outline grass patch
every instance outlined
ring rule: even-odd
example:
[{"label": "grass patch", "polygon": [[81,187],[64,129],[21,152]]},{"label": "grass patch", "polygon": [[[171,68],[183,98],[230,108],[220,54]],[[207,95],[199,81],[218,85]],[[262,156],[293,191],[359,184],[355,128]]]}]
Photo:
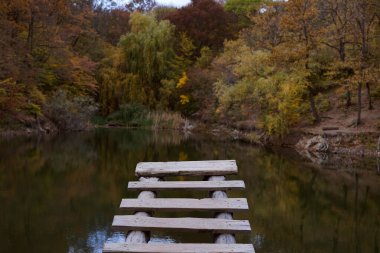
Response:
[{"label": "grass patch", "polygon": [[181,129],[185,123],[185,120],[180,113],[176,112],[161,111],[161,112],[155,111],[157,112],[152,112],[149,114],[149,118],[153,121],[152,128],[155,129]]},{"label": "grass patch", "polygon": [[129,104],[121,106],[119,110],[114,112],[107,117],[103,117],[99,115],[92,118],[92,123],[99,126],[116,126],[135,127],[140,128],[163,129],[182,129],[185,123],[185,120],[180,113],[176,112],[164,111],[149,111],[148,108],[140,104]]}]

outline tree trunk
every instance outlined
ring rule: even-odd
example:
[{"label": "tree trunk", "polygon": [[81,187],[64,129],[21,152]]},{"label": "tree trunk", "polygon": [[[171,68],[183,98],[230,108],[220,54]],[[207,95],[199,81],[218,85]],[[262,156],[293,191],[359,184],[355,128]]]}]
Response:
[{"label": "tree trunk", "polygon": [[344,62],[346,57],[345,48],[345,43],[343,39],[340,39],[339,44],[339,53],[340,59],[343,63]]},{"label": "tree trunk", "polygon": [[320,117],[317,110],[315,103],[314,97],[312,93],[313,92],[309,92],[309,100],[311,111],[313,115],[314,119],[314,123],[320,123]]},{"label": "tree trunk", "polygon": [[359,82],[358,87],[358,95],[357,93],[358,98],[356,99],[358,99],[357,108],[357,120],[356,124],[357,126],[361,124],[361,113],[362,97],[361,95],[362,91],[362,82]]},{"label": "tree trunk", "polygon": [[351,94],[351,90],[348,88],[346,92],[346,108],[349,108],[352,104],[351,99],[352,95]]},{"label": "tree trunk", "polygon": [[78,41],[79,41],[80,35],[76,36],[72,43],[72,48],[76,48],[74,47],[76,46]]},{"label": "tree trunk", "polygon": [[373,110],[373,106],[371,97],[370,84],[369,82],[366,82],[367,93],[368,101],[368,108],[369,110]]},{"label": "tree trunk", "polygon": [[34,27],[34,13],[32,10],[31,15],[28,27],[27,45],[28,50],[31,52],[32,52],[33,48],[33,43]]}]

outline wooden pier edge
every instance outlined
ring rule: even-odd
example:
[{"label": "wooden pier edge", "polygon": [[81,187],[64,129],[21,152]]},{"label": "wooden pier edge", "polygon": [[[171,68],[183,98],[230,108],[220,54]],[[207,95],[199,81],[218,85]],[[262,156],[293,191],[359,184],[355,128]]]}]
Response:
[{"label": "wooden pier edge", "polygon": [[[256,253],[252,244],[240,244],[236,243],[235,233],[250,232],[251,228],[248,220],[233,220],[233,211],[248,210],[247,199],[239,198],[228,199],[227,190],[245,188],[244,180],[226,181],[226,175],[237,174],[236,160],[217,160],[212,161],[167,162],[149,163],[139,163],[136,168],[136,174],[139,178],[139,182],[133,182],[127,187],[141,191],[136,199],[123,199],[120,206],[136,212],[132,215],[118,215],[114,217],[113,227],[129,230],[124,243],[106,243],[102,252],[157,253],[181,252],[186,253],[220,253],[224,252],[249,253]],[[150,244],[150,231],[164,229],[182,231],[214,231],[215,235],[213,244],[197,243],[186,243]],[[163,199],[156,199],[156,190],[175,189],[208,190],[210,194],[209,199],[171,199],[168,207],[163,206]],[[153,218],[153,211],[167,209],[180,210],[201,209],[216,212],[214,218]],[[167,176],[204,176],[204,185],[199,181],[160,183],[162,177]],[[147,204],[150,199],[154,199],[153,203]],[[183,202],[190,202],[189,208]],[[197,226],[193,224],[202,224],[202,226]],[[179,204],[174,202],[180,200]],[[207,220],[208,224],[204,224]]]}]

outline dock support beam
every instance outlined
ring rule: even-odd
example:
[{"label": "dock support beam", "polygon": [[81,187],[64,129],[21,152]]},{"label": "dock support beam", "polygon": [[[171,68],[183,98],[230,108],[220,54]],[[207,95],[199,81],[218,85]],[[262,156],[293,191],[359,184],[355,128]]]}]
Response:
[{"label": "dock support beam", "polygon": [[[235,236],[232,234],[219,234],[215,236],[214,242],[217,244],[235,244],[236,242]],[[214,191],[212,192],[211,193],[211,197],[217,199],[224,198],[228,198],[226,191]],[[215,218],[220,219],[224,219],[233,220],[233,218],[232,213],[224,212],[220,213],[216,213]],[[225,176],[212,176],[208,178],[208,181],[223,181],[225,180]]]},{"label": "dock support beam", "polygon": [[[139,231],[130,231],[127,236],[126,241],[126,243],[134,244],[135,243],[148,243],[150,239],[150,234],[149,232]],[[152,191],[143,191],[139,193],[138,198],[139,199],[151,199],[156,197],[156,193]],[[160,180],[160,179],[156,177],[152,177],[148,178],[141,177],[140,176],[139,181],[144,182],[156,182]],[[139,211],[141,212],[137,212],[133,215],[145,217],[149,217],[152,215],[151,214],[147,212],[143,212]]]}]

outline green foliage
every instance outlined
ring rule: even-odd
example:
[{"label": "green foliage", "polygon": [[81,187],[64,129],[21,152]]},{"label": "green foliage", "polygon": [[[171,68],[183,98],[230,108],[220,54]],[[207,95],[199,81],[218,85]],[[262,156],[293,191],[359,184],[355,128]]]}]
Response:
[{"label": "green foliage", "polygon": [[182,117],[180,113],[176,112],[162,111],[164,110],[154,111],[149,111],[149,108],[141,104],[127,104],[121,105],[119,110],[114,112],[105,118],[97,116],[92,119],[95,124],[102,125],[123,126],[130,127],[139,127],[157,129],[179,129],[183,126],[185,121]]},{"label": "green foliage", "polygon": [[56,75],[53,70],[53,69],[48,66],[47,67],[47,68],[42,69],[38,77],[39,82],[44,86],[44,89],[49,90],[53,89],[54,87],[58,85],[59,81],[58,77]]},{"label": "green foliage", "polygon": [[179,38],[178,51],[177,49],[178,53],[176,56],[175,63],[175,70],[176,70],[180,73],[187,70],[191,65],[195,47],[192,41],[186,34],[187,33],[180,33]]},{"label": "green foliage", "polygon": [[148,108],[140,104],[127,104],[125,105],[121,105],[119,110],[111,114],[107,117],[107,121],[111,124],[117,124],[134,127],[143,127],[150,126],[152,123],[150,119],[148,119]]},{"label": "green foliage", "polygon": [[213,59],[213,55],[212,50],[208,47],[202,47],[200,51],[200,55],[196,60],[196,65],[199,67],[204,68],[208,67],[211,63]]},{"label": "green foliage", "polygon": [[321,93],[319,93],[315,98],[317,106],[318,111],[321,112],[325,112],[331,109],[331,104],[327,96]]},{"label": "green foliage", "polygon": [[35,104],[31,103],[31,105],[30,103],[27,109],[30,114],[37,117],[44,115],[42,113],[42,109],[40,105]]},{"label": "green foliage", "polygon": [[259,9],[260,5],[261,4],[266,1],[260,0],[227,0],[224,6],[224,7],[227,11],[231,11],[237,15],[245,16],[247,17],[252,14]]},{"label": "green foliage", "polygon": [[238,18],[239,20],[239,27],[240,29],[246,27],[247,27],[252,24],[250,18],[254,13],[258,11],[261,5],[267,1],[261,0],[227,0],[225,4],[224,3],[224,8],[226,11],[234,13]]},{"label": "green foliage", "polygon": [[[271,52],[261,50],[253,51],[246,45],[244,41],[240,40],[231,42],[225,43],[225,52],[216,60],[217,64],[224,66],[229,66],[229,68],[218,80],[214,85],[215,92],[218,98],[219,104],[217,111],[221,117],[226,117],[236,121],[254,117],[260,120],[258,127],[263,129],[269,135],[281,137],[285,135],[291,126],[299,121],[301,110],[300,104],[306,88],[305,82],[306,78],[302,73],[294,72],[286,72],[277,67],[271,60]],[[228,76],[233,73],[232,77]]]},{"label": "green foliage", "polygon": [[156,107],[159,104],[167,105],[170,95],[172,86],[168,84],[167,80],[174,78],[172,68],[172,64],[175,60],[174,45],[174,27],[167,21],[157,21],[153,15],[137,13],[131,14],[130,21],[131,32],[120,38],[119,47],[111,56],[110,63],[106,64],[101,70],[100,75],[101,88],[100,92],[102,111],[107,114],[119,109],[121,104],[132,103],[142,103],[152,108]]},{"label": "green foliage", "polygon": [[[122,53],[120,67],[123,72],[137,74],[141,85],[146,85],[157,93],[158,93],[157,87],[161,79],[165,77],[168,70],[169,70],[168,65],[174,58],[173,44],[174,28],[168,21],[157,21],[154,16],[137,13],[133,13],[130,20],[131,32],[121,38],[119,45]],[[160,94],[155,94],[157,99]]]},{"label": "green foliage", "polygon": [[103,126],[107,124],[108,122],[106,118],[107,117],[104,117],[100,115],[94,115],[91,119],[91,123],[95,125],[96,126]]}]

